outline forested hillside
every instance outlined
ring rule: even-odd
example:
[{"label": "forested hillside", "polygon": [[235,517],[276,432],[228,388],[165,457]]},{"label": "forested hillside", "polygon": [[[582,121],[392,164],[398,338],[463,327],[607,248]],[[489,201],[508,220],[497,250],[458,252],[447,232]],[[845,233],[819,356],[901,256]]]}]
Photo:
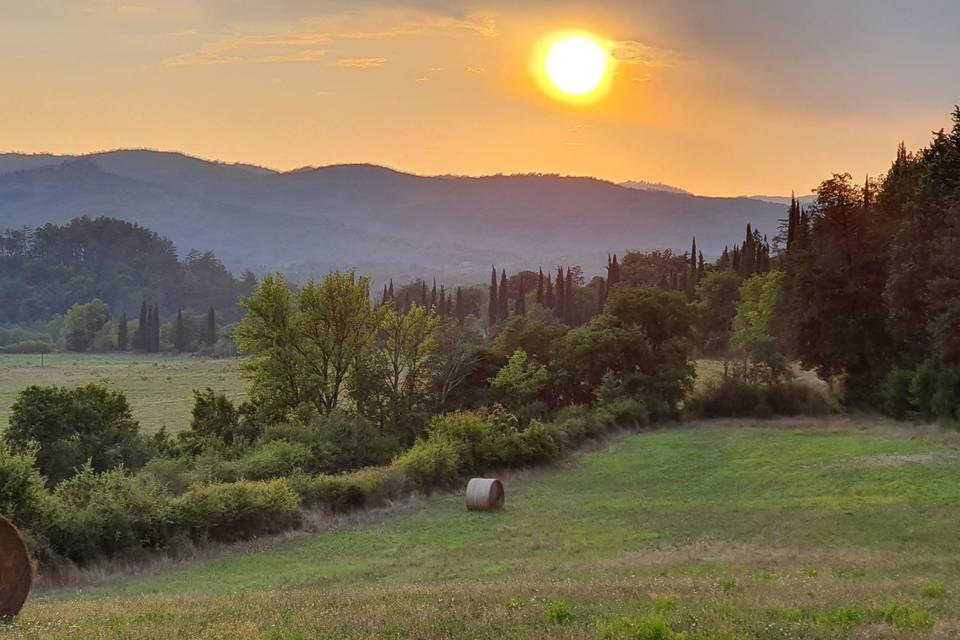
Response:
[{"label": "forested hillside", "polygon": [[694,234],[708,257],[719,255],[723,245],[749,222],[771,237],[784,210],[780,205],[743,198],[715,198],[631,189],[596,179],[538,175],[467,177],[445,176],[421,177],[370,165],[348,165],[304,169],[283,173],[255,167],[208,162],[177,154],[146,151],[117,151],[80,157],[21,156],[9,154],[0,158],[0,228],[65,222],[80,214],[111,216],[141,224],[170,238],[181,250],[212,249],[233,270],[275,271],[316,277],[332,269],[353,267],[380,280],[388,278],[438,277],[463,283],[481,280],[491,262],[515,268],[562,263],[583,265],[588,272],[597,273],[607,252],[684,246]]}]

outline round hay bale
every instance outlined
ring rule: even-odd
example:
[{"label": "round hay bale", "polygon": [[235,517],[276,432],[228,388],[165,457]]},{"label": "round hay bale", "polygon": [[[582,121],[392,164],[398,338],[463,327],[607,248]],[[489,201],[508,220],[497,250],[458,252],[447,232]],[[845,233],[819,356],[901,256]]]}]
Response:
[{"label": "round hay bale", "polygon": [[503,506],[505,497],[504,490],[502,483],[498,479],[478,478],[473,478],[468,483],[466,490],[466,506],[469,511],[494,511],[498,510]]},{"label": "round hay bale", "polygon": [[33,583],[33,565],[20,533],[14,525],[4,517],[0,515],[0,620],[9,621],[20,612]]}]

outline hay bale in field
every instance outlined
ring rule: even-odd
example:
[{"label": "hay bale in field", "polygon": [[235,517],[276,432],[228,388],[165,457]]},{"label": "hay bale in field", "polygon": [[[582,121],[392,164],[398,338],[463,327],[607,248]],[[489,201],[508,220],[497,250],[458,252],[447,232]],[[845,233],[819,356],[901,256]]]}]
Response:
[{"label": "hay bale in field", "polygon": [[495,511],[500,509],[503,505],[505,496],[502,483],[498,479],[478,478],[473,478],[468,483],[466,490],[466,506],[469,511]]},{"label": "hay bale in field", "polygon": [[9,621],[19,613],[31,588],[33,580],[33,566],[29,554],[17,528],[8,520],[0,515],[0,621]]}]

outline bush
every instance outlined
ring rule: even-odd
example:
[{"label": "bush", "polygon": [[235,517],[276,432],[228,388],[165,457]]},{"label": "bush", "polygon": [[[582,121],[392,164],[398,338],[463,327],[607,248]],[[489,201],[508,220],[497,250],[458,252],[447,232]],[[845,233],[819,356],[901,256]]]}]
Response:
[{"label": "bush", "polygon": [[73,477],[60,483],[53,494],[54,507],[47,534],[53,548],[63,556],[78,561],[145,547],[162,548],[175,531],[175,522],[169,499],[157,483],[148,478],[130,476],[121,468],[97,474],[88,463]]},{"label": "bush", "polygon": [[436,488],[452,487],[461,477],[461,460],[456,446],[448,439],[430,439],[418,441],[413,447],[394,461],[393,466],[401,472],[410,488],[427,493]]},{"label": "bush", "polygon": [[628,397],[619,397],[608,401],[600,405],[596,410],[605,412],[616,425],[623,427],[638,428],[646,426],[650,423],[650,416],[646,405],[642,400]]},{"label": "bush", "polygon": [[738,378],[727,378],[693,395],[687,406],[687,411],[690,415],[709,418],[724,417],[748,417],[765,418],[774,415],[821,415],[831,411],[827,402],[815,389],[801,383],[793,382],[781,382],[769,385],[745,382]]},{"label": "bush", "polygon": [[300,497],[304,507],[320,507],[337,512],[343,512],[355,509],[382,506],[392,499],[399,497],[403,491],[404,479],[402,473],[397,468],[389,467],[362,470],[335,476],[326,475],[310,476],[299,474],[292,476],[289,481],[291,487]]},{"label": "bush", "polygon": [[284,440],[276,440],[260,444],[237,462],[240,477],[249,480],[264,480],[293,474],[302,471],[310,464],[312,457],[310,450],[302,444],[288,442]]},{"label": "bush", "polygon": [[0,351],[4,353],[25,354],[46,354],[54,351],[54,346],[48,342],[40,340],[25,340],[3,347]]},{"label": "bush", "polygon": [[915,375],[912,371],[898,368],[894,368],[886,376],[880,389],[881,409],[885,414],[897,419],[903,419],[915,407],[911,393],[911,386]]},{"label": "bush", "polygon": [[188,460],[184,458],[174,458],[163,456],[159,456],[150,460],[138,474],[151,479],[173,495],[182,495],[196,480],[196,475],[190,468]]},{"label": "bush", "polygon": [[193,487],[174,502],[178,520],[195,541],[206,539],[228,541],[248,538],[257,535],[277,532],[298,526],[301,522],[300,499],[284,479],[263,482],[247,481]]},{"label": "bush", "polygon": [[14,451],[24,451],[35,442],[39,445],[36,464],[52,485],[71,476],[77,467],[90,459],[94,471],[102,471],[122,465],[131,469],[139,469],[153,454],[150,442],[139,435],[139,424],[134,420],[124,393],[112,391],[102,385],[90,384],[75,388],[30,386],[19,393],[11,411],[9,426],[3,434],[4,439]]},{"label": "bush", "polygon": [[43,478],[35,467],[35,449],[28,449],[22,453],[15,453],[5,446],[0,444],[0,513],[12,520],[19,527],[43,526],[49,501]]},{"label": "bush", "polygon": [[932,415],[938,418],[948,420],[960,420],[960,367],[952,366],[945,366],[939,370],[934,392],[930,400],[930,410]]},{"label": "bush", "polygon": [[514,436],[514,464],[541,464],[550,462],[560,457],[562,450],[562,438],[555,428],[550,427],[538,421],[534,420]]},{"label": "bush", "polygon": [[913,403],[921,414],[928,419],[935,416],[932,405],[933,397],[937,390],[938,370],[932,362],[927,361],[920,365],[915,372],[910,387],[910,392]]}]

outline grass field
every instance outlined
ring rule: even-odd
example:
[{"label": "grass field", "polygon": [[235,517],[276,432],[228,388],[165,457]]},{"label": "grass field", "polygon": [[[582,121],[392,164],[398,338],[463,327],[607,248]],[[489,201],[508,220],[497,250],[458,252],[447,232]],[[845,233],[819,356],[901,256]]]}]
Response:
[{"label": "grass field", "polygon": [[176,431],[188,425],[192,406],[192,390],[211,387],[235,399],[242,399],[248,384],[241,379],[237,359],[205,359],[182,356],[134,354],[129,355],[109,354],[47,354],[43,356],[35,355],[0,354],[0,429],[6,428],[11,406],[20,390],[32,384],[74,386],[94,382],[106,382],[111,388],[125,392],[136,417],[146,433],[153,433],[165,424],[170,431]]},{"label": "grass field", "polygon": [[629,436],[550,471],[508,479],[506,509],[496,514],[467,514],[459,496],[435,496],[380,522],[350,525],[265,546],[259,552],[227,555],[179,569],[33,597],[8,636],[30,638],[261,638],[281,640],[316,638],[676,638],[730,639],[841,638],[946,638],[960,635],[960,541],[960,441],[952,433],[834,420],[706,423]]}]

